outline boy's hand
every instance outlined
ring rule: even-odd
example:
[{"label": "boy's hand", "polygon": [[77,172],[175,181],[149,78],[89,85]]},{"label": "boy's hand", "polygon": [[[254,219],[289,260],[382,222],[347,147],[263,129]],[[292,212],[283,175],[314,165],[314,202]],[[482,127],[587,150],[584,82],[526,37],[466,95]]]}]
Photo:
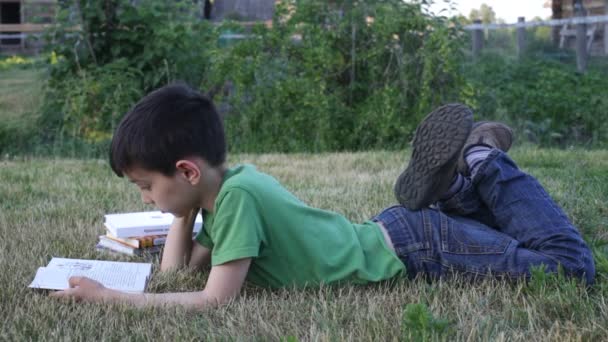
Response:
[{"label": "boy's hand", "polygon": [[193,230],[195,221],[197,216],[200,211],[200,208],[196,207],[198,208],[193,208],[189,214],[183,218],[186,225],[191,230]]},{"label": "boy's hand", "polygon": [[190,260],[193,246],[192,238],[194,223],[201,208],[192,208],[188,214],[182,217],[175,217],[175,218],[170,228],[166,239],[160,266],[160,271],[165,271],[175,269],[179,269],[190,264]]},{"label": "boy's hand", "polygon": [[67,299],[74,299],[75,301],[96,302],[102,302],[107,299],[109,299],[111,289],[108,289],[100,283],[87,277],[77,277],[69,277],[69,284],[70,288],[62,291],[58,291],[50,294],[51,297]]},{"label": "boy's hand", "polygon": [[183,216],[175,216],[175,217],[171,226],[170,229],[184,231],[184,230],[188,231],[192,234],[196,217],[200,211],[200,208],[192,208],[189,213]]}]

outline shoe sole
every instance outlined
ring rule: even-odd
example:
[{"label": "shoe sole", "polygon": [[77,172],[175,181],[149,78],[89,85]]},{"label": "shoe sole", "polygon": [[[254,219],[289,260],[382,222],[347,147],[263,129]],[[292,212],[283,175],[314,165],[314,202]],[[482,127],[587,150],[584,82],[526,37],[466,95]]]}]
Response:
[{"label": "shoe sole", "polygon": [[412,210],[417,210],[436,202],[443,193],[448,190],[455,172],[460,154],[472,128],[473,120],[472,111],[466,106],[459,104],[450,104],[438,108],[426,116],[416,130],[413,142],[413,150],[408,166],[398,178],[394,188],[395,195],[400,204]]}]

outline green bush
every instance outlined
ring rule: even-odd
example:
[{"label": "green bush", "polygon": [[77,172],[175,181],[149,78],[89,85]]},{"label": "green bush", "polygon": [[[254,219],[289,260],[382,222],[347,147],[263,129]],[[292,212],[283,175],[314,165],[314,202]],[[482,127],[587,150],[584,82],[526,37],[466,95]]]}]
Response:
[{"label": "green bush", "polygon": [[477,62],[468,64],[465,72],[468,84],[469,92],[465,98],[466,102],[475,108],[480,118],[499,119],[512,123],[525,133],[527,139],[543,145],[556,145],[576,144],[599,145],[605,144],[608,133],[608,123],[604,120],[600,120],[608,110],[608,99],[604,94],[608,86],[608,79],[605,71],[591,69],[585,74],[577,73],[574,65],[563,63],[539,56],[532,56],[520,61],[495,54],[486,54]]},{"label": "green bush", "polygon": [[[209,89],[225,116],[230,149],[234,151],[315,151],[405,147],[420,117],[436,105],[459,99],[463,83],[459,70],[462,60],[460,49],[461,29],[454,23],[450,24],[447,19],[424,14],[420,4],[409,4],[399,0],[355,1],[283,1],[277,8],[272,29],[259,25],[246,32],[239,24],[227,22],[217,28],[196,18],[196,7],[157,0],[142,2],[136,6],[126,0],[93,2],[81,0],[59,12],[58,22],[62,25],[47,35],[56,44],[51,45],[50,74],[41,123],[48,127],[46,140],[58,139],[106,144],[116,124],[138,97],[171,81],[182,80],[204,90]],[[247,38],[237,41],[220,40],[220,32],[245,33]]]},{"label": "green bush", "polygon": [[[406,147],[419,120],[437,105],[457,101],[472,105],[480,118],[504,120],[514,125],[530,140],[543,144],[606,144],[608,123],[598,120],[608,109],[608,99],[601,94],[608,85],[606,73],[592,70],[584,75],[577,74],[573,66],[528,53],[524,60],[488,52],[476,63],[465,63],[462,46],[467,45],[463,32],[455,20],[426,15],[420,3],[409,3],[398,0],[342,1],[300,0],[282,1],[276,10],[272,28],[261,25],[246,29],[234,21],[215,26],[199,19],[197,4],[151,0],[134,5],[128,0],[77,1],[58,12],[60,26],[49,33],[49,73],[40,125],[47,128],[41,133],[41,142],[53,142],[105,146],[119,120],[142,95],[172,81],[181,80],[210,93],[225,118],[229,146],[232,151],[265,152],[389,149]],[[531,36],[530,50],[547,45],[549,30],[536,29]],[[500,35],[501,45],[514,45],[514,30]],[[245,39],[221,39],[220,33],[244,33]]]},{"label": "green bush", "polygon": [[111,137],[111,133],[127,108],[140,98],[142,94],[140,83],[141,73],[137,70],[129,67],[124,59],[120,59],[103,67],[91,67],[79,70],[76,74],[57,82],[46,90],[47,104],[51,101],[58,109],[42,117],[42,124],[46,127],[54,127],[60,131],[48,132],[54,136],[60,135],[75,138],[82,138],[90,142],[95,143],[107,140]]},{"label": "green bush", "polygon": [[272,29],[259,25],[248,38],[229,47],[214,52],[205,88],[228,84],[234,91],[216,96],[217,102],[229,104],[226,119],[231,149],[242,151],[299,151],[354,150],[377,148],[401,148],[407,145],[412,131],[422,115],[438,104],[458,100],[463,83],[459,68],[463,59],[459,48],[462,35],[458,25],[450,25],[447,19],[424,15],[420,5],[391,0],[387,1],[283,1],[277,9]]},{"label": "green bush", "polygon": [[8,57],[0,57],[0,71],[5,70],[18,68],[22,69],[26,69],[31,67],[36,64],[35,60],[31,58],[27,58],[20,56],[13,55]]},{"label": "green bush", "polygon": [[207,54],[210,49],[205,42],[215,40],[214,30],[208,23],[200,21],[196,18],[197,9],[193,3],[173,3],[157,0],[144,1],[135,6],[132,1],[122,0],[84,1],[78,0],[60,10],[57,19],[59,26],[47,33],[50,51],[49,68],[50,79],[46,88],[43,112],[40,124],[48,128],[45,132],[45,141],[81,141],[87,144],[102,144],[107,143],[117,122],[140,97],[154,89],[176,80],[182,80],[198,86],[201,82],[208,66]]}]

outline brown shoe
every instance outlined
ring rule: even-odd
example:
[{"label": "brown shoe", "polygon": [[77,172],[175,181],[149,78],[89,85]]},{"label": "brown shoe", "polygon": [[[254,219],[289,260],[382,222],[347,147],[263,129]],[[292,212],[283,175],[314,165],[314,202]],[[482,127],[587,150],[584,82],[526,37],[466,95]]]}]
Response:
[{"label": "brown shoe", "polygon": [[485,145],[489,147],[499,149],[506,153],[512,145],[513,136],[513,132],[511,128],[503,123],[490,121],[481,121],[473,124],[472,130],[467,140],[464,145],[458,164],[458,172],[465,175],[469,174],[468,166],[464,158],[464,155],[468,148],[474,145]]},{"label": "brown shoe", "polygon": [[438,108],[429,114],[417,127],[413,142],[413,151],[408,165],[398,178],[394,187],[395,196],[400,204],[412,210],[420,209],[434,203],[448,190],[456,170],[463,147],[471,130],[473,122],[472,112],[467,106],[460,104],[449,104]]}]

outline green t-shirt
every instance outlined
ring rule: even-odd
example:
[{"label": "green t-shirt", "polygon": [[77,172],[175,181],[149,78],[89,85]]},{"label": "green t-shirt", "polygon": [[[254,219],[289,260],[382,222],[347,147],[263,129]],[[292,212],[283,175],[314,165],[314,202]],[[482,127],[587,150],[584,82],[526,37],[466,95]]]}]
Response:
[{"label": "green t-shirt", "polygon": [[360,224],[353,224],[339,214],[307,206],[284,188],[272,177],[258,171],[251,165],[241,165],[227,171],[212,213],[204,212],[204,227],[196,238],[199,243],[212,250],[211,262],[213,266],[248,257],[253,258],[246,280],[256,285],[265,287],[306,286],[346,281],[359,284],[384,280],[405,273],[405,267],[393,251],[389,249],[380,228],[371,221]]}]

